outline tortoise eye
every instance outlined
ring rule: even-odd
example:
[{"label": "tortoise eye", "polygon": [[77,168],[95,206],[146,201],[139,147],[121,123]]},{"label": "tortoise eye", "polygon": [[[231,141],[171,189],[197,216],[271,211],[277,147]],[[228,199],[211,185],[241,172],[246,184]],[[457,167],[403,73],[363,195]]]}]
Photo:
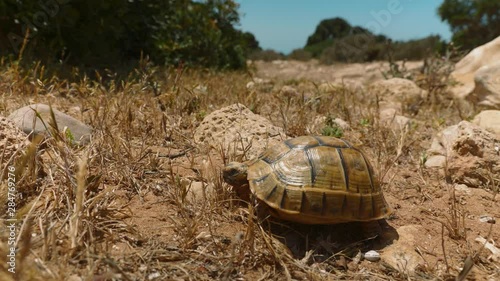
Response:
[{"label": "tortoise eye", "polygon": [[236,169],[233,168],[231,169],[226,172],[228,176],[232,177],[237,175],[238,173],[239,175],[239,171]]}]

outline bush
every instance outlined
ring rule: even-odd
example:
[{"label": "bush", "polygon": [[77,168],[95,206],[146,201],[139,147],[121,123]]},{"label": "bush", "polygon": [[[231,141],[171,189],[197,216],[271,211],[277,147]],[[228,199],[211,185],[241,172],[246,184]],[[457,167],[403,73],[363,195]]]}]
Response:
[{"label": "bush", "polygon": [[305,46],[304,49],[306,51],[310,53],[311,54],[313,58],[317,58],[321,55],[324,50],[333,45],[333,39],[327,39],[329,40],[321,41],[321,42],[310,45]]},{"label": "bush", "polygon": [[361,27],[351,25],[341,18],[335,18],[321,21],[316,28],[315,32],[310,36],[304,50],[310,53],[315,58],[319,58],[320,62],[326,64],[331,64],[335,62],[345,62],[349,63],[358,62],[366,62],[378,60],[420,60],[437,51],[443,52],[446,46],[445,42],[441,40],[439,36],[435,35],[420,39],[407,41],[399,41],[393,42],[388,38],[383,35],[377,35]]},{"label": "bush", "polygon": [[254,60],[271,61],[278,60],[282,60],[286,58],[284,54],[275,51],[270,49],[265,50],[257,51],[256,51],[252,53],[249,55],[249,59]]},{"label": "bush", "polygon": [[311,59],[312,59],[312,54],[309,52],[303,49],[294,49],[287,57],[288,59],[302,61],[307,61]]},{"label": "bush", "polygon": [[403,42],[399,41],[391,43],[390,49],[394,60],[419,60],[427,57],[431,54],[433,54],[436,52],[441,52],[445,49],[446,45],[444,41],[442,41],[439,35],[432,35],[421,39],[406,41]]},{"label": "bush", "polygon": [[321,63],[327,64],[331,64],[335,62],[363,62],[383,59],[384,55],[384,49],[385,43],[382,39],[370,34],[358,34],[354,35],[350,35],[334,41],[331,47],[326,48],[321,54],[319,59]]},{"label": "bush", "polygon": [[239,21],[236,3],[232,0],[208,0],[204,1],[186,0],[163,0],[131,1],[115,0],[103,1],[93,0],[49,1],[0,1],[0,16],[2,23],[1,41],[11,43],[0,45],[2,54],[17,54],[21,50],[26,32],[29,28],[28,42],[24,55],[44,61],[62,61],[72,65],[88,65],[98,67],[107,67],[127,61],[139,59],[143,55],[148,55],[152,61],[158,64],[184,64],[223,68],[241,68],[246,66],[245,57],[255,47],[255,38],[232,27]]},{"label": "bush", "polygon": [[442,21],[446,21],[449,25],[453,34],[452,41],[465,50],[469,50],[486,43],[498,37],[500,33],[500,1],[482,0],[444,0],[438,9],[438,13]]}]

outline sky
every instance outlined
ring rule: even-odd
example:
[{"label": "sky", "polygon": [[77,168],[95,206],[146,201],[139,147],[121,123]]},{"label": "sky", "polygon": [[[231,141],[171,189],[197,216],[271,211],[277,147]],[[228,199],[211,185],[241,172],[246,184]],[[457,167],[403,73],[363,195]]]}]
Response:
[{"label": "sky", "polygon": [[239,29],[253,33],[263,49],[272,49],[287,54],[294,49],[305,47],[308,36],[314,33],[316,27],[322,19],[341,17],[348,21],[351,25],[364,27],[377,34],[382,34],[394,40],[406,40],[423,38],[432,34],[439,35],[446,40],[450,40],[451,34],[448,24],[441,21],[436,10],[443,1],[429,0],[235,0],[239,3],[240,23]]}]

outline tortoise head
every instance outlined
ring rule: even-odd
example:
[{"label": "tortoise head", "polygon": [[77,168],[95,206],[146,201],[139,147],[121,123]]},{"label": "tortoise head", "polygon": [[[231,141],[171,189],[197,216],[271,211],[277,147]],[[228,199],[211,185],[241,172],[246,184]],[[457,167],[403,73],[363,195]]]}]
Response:
[{"label": "tortoise head", "polygon": [[223,175],[224,181],[232,186],[238,197],[240,197],[243,201],[250,202],[250,192],[249,183],[247,177],[248,165],[244,163],[232,162],[223,168]]},{"label": "tortoise head", "polygon": [[223,175],[224,181],[234,187],[241,187],[245,185],[248,185],[247,174],[248,167],[247,164],[236,162],[232,162],[223,168]]}]

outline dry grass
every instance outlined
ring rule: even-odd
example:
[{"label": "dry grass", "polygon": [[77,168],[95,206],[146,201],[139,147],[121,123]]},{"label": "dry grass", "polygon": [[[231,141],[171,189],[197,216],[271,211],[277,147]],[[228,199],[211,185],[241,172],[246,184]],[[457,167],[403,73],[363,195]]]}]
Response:
[{"label": "dry grass", "polygon": [[[416,194],[416,200],[428,201],[446,180],[421,168],[421,158],[434,132],[461,119],[452,101],[442,98],[422,105],[414,125],[403,130],[391,129],[379,122],[377,101],[367,93],[355,92],[344,87],[321,93],[313,82],[296,80],[300,95],[283,97],[277,94],[283,82],[277,81],[275,87],[249,90],[244,86],[251,80],[250,73],[198,71],[179,69],[160,69],[145,62],[124,81],[115,80],[113,73],[97,73],[94,81],[74,69],[71,81],[48,75],[44,66],[35,63],[29,72],[2,60],[0,67],[1,116],[31,102],[50,103],[63,111],[75,106],[80,106],[79,118],[96,129],[90,146],[73,147],[63,134],[32,143],[16,164],[18,243],[16,274],[8,273],[6,263],[1,264],[0,280],[66,280],[73,275],[86,280],[154,280],[207,280],[419,280],[443,280],[458,274],[461,260],[447,254],[445,243],[450,243],[443,233],[443,252],[436,251],[436,264],[446,262],[446,271],[441,271],[437,265],[423,268],[415,275],[408,275],[386,266],[368,265],[358,259],[363,243],[343,245],[319,228],[318,233],[297,231],[286,225],[277,231],[254,216],[253,207],[242,205],[221,178],[221,169],[225,163],[246,157],[222,147],[206,149],[193,142],[194,130],[207,114],[223,106],[239,102],[284,128],[289,136],[302,135],[317,116],[335,116],[347,121],[352,128],[343,132],[343,137],[360,146],[367,152],[393,201],[405,199],[408,194]],[[467,256],[474,256],[464,238],[466,226],[462,224],[463,212],[453,193],[449,214],[431,213],[428,222],[437,221],[460,243]],[[280,234],[299,233],[299,249],[289,249]],[[476,256],[485,272],[498,277],[498,266]],[[5,257],[8,252],[6,232],[1,232],[0,255]],[[1,183],[2,202],[6,201],[7,181]],[[408,179],[400,176],[406,170],[417,171]],[[468,107],[460,113],[469,116],[474,112]],[[150,225],[149,219],[156,219],[156,225]],[[195,186],[201,186],[201,192],[195,192]],[[498,184],[491,188],[498,194]],[[3,207],[0,215],[7,216]]]}]

